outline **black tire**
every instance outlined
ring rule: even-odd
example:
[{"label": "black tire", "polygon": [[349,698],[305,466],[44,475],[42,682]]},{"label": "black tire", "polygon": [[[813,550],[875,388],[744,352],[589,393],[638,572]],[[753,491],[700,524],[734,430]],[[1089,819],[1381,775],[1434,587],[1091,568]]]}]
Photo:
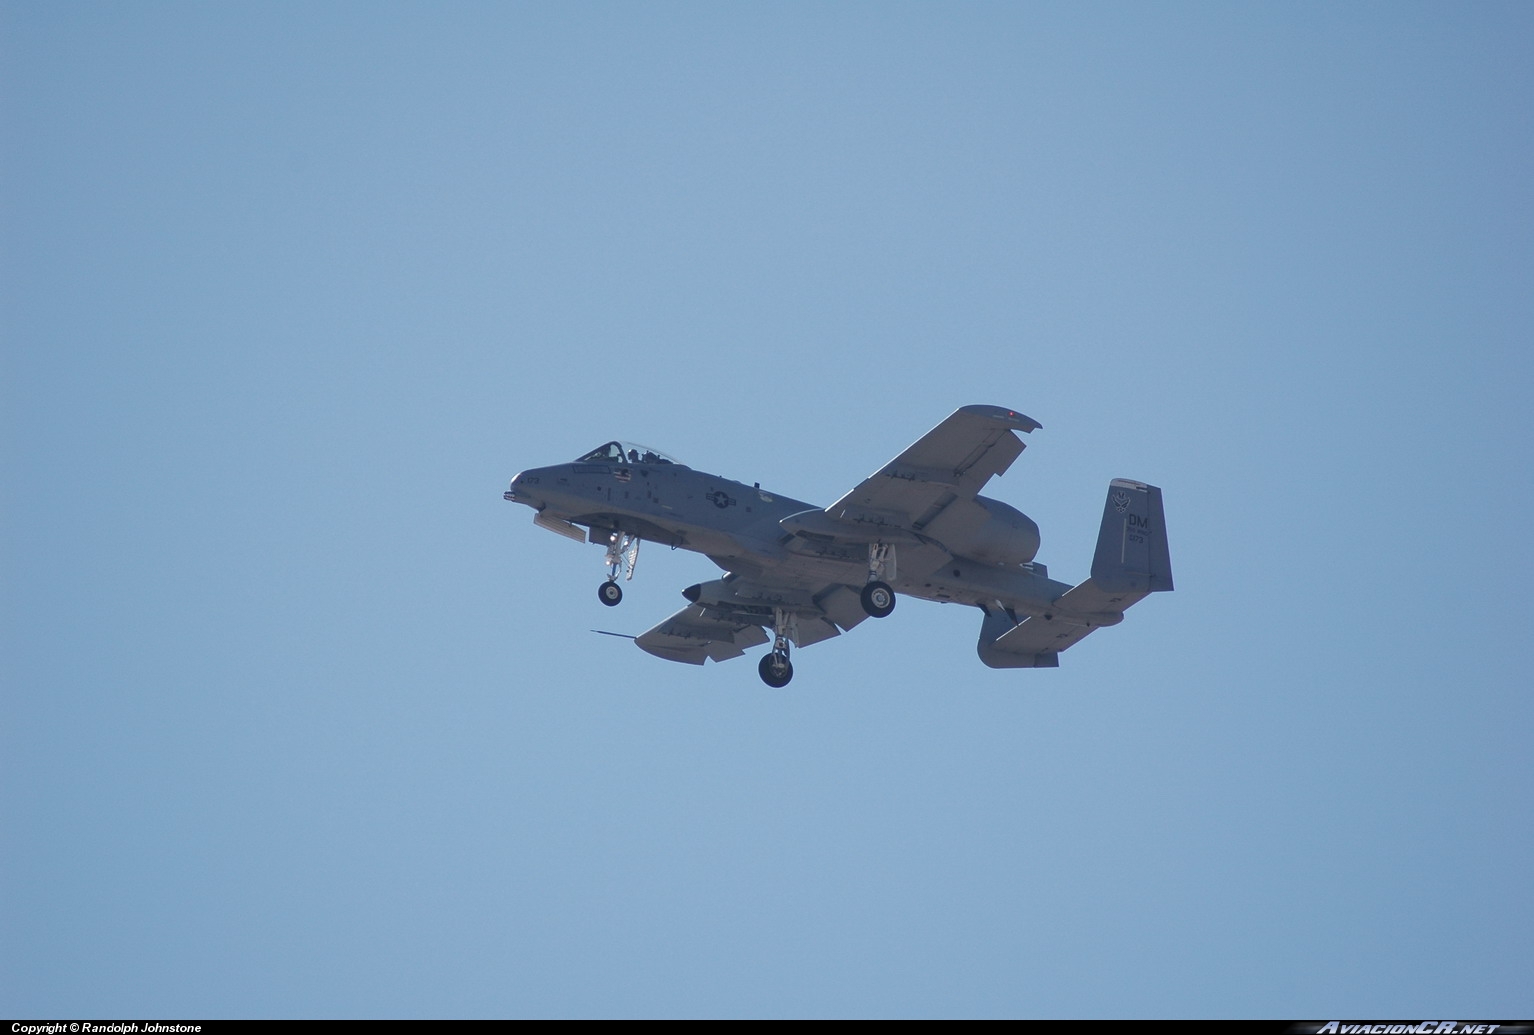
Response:
[{"label": "black tire", "polygon": [[862,607],[870,617],[883,618],[889,616],[895,608],[896,598],[895,593],[889,585],[881,581],[873,581],[864,586],[860,595]]},{"label": "black tire", "polygon": [[598,597],[603,604],[609,606],[615,606],[620,603],[623,597],[623,591],[617,583],[612,581],[608,581],[601,584],[598,589]]},{"label": "black tire", "polygon": [[762,658],[758,665],[759,674],[764,683],[773,688],[782,688],[789,683],[793,675],[793,668],[788,658],[770,652]]}]

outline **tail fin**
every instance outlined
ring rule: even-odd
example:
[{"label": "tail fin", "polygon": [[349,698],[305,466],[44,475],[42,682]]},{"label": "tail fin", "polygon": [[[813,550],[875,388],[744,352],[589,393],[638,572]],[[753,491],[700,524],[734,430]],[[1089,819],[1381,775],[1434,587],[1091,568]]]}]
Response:
[{"label": "tail fin", "polygon": [[1009,613],[986,611],[977,648],[981,661],[993,668],[1057,667],[1059,654],[1098,628],[1121,623],[1126,610],[1150,593],[1174,589],[1160,488],[1122,478],[1110,482],[1090,578],[1051,603],[1047,610],[1017,622]]},{"label": "tail fin", "polygon": [[1144,593],[1173,590],[1173,585],[1161,492],[1158,487],[1126,479],[1114,479],[1109,487],[1090,576],[1099,589],[1112,593]]}]

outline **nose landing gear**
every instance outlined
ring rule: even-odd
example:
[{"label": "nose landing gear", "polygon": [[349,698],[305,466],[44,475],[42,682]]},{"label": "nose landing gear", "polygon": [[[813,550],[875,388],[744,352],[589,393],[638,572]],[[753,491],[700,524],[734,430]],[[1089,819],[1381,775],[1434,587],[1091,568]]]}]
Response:
[{"label": "nose landing gear", "polygon": [[622,588],[616,583],[621,570],[625,572],[625,581],[631,580],[634,574],[641,539],[623,532],[615,531],[610,536],[606,556],[608,571],[607,580],[598,587],[598,596],[603,605],[614,606],[621,602],[623,595]]}]

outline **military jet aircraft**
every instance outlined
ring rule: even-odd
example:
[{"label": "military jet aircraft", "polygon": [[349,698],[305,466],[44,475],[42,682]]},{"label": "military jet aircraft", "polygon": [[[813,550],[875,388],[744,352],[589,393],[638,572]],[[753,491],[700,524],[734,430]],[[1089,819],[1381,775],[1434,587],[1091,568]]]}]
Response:
[{"label": "military jet aircraft", "polygon": [[731,659],[771,639],[772,647],[759,663],[760,678],[771,687],[785,687],[793,676],[790,647],[805,647],[894,612],[897,592],[934,601],[968,603],[983,612],[977,654],[991,668],[1056,668],[1059,654],[1096,629],[1120,623],[1126,609],[1152,592],[1173,590],[1160,488],[1124,478],[1110,481],[1090,578],[1075,587],[1049,579],[1045,565],[1033,561],[1041,540],[1036,523],[1012,506],[978,494],[990,477],[1004,473],[1025,448],[1017,433],[1031,433],[1042,425],[1016,411],[995,406],[963,406],[832,505],[823,508],[687,467],[661,452],[611,441],[570,463],[526,470],[514,476],[504,499],[533,507],[535,524],[578,541],[606,546],[607,579],[597,588],[600,602],[613,607],[623,599],[619,578],[632,579],[643,540],[703,553],[726,572],[724,577],[685,588],[687,606],[634,639],[640,648],[663,659],[694,664]]}]

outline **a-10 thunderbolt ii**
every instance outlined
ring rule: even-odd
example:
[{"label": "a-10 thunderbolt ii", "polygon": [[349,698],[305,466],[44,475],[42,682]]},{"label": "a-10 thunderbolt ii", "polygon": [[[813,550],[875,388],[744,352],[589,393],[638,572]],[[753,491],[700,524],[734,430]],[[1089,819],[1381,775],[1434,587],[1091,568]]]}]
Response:
[{"label": "a-10 thunderbolt ii", "polygon": [[990,477],[1004,473],[1025,447],[1017,432],[1030,433],[1042,425],[1016,411],[992,405],[963,406],[832,505],[823,508],[690,468],[656,451],[612,441],[570,463],[526,470],[515,476],[503,498],[535,508],[534,523],[559,534],[606,547],[607,579],[597,589],[602,604],[617,605],[623,596],[619,575],[631,580],[642,540],[704,553],[727,574],[682,590],[689,605],[633,639],[640,648],[663,659],[696,664],[739,657],[747,649],[771,641],[758,673],[769,686],[782,687],[791,680],[790,646],[806,647],[894,611],[897,592],[934,601],[972,604],[983,612],[977,654],[991,668],[1055,668],[1060,653],[1098,628],[1120,623],[1127,608],[1153,592],[1173,590],[1160,488],[1124,478],[1110,481],[1090,577],[1076,587],[1049,579],[1045,566],[1033,560],[1040,543],[1038,526],[1015,507],[978,494]]}]

